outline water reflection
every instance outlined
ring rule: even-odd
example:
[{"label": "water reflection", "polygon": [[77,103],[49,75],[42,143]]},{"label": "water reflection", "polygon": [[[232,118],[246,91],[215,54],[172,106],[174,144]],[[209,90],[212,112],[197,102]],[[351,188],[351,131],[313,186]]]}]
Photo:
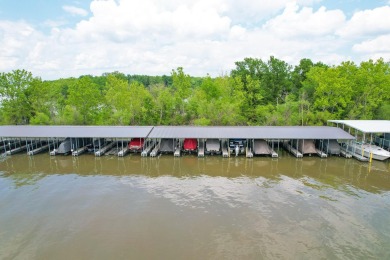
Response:
[{"label": "water reflection", "polygon": [[123,158],[90,156],[70,157],[40,155],[32,157],[17,154],[0,163],[0,258],[5,259],[127,259],[240,258],[332,259],[343,258],[362,259],[373,258],[388,259],[390,242],[390,194],[389,163],[368,164],[336,157],[321,159],[317,157],[298,159],[285,155],[280,159],[235,157],[226,159],[219,157],[198,158],[193,156],[177,158],[166,156],[155,158],[142,158],[138,155],[131,155]]},{"label": "water reflection", "polygon": [[162,156],[155,158],[145,158],[138,155],[131,155],[123,158],[111,157],[97,157],[86,155],[78,157],[62,156],[51,157],[45,154],[31,157],[20,155],[13,156],[0,163],[0,169],[2,176],[13,179],[16,187],[35,183],[47,175],[56,174],[69,174],[73,173],[81,176],[90,175],[112,175],[116,176],[137,175],[142,175],[150,177],[173,176],[178,178],[205,175],[215,177],[235,178],[243,176],[253,178],[262,177],[267,181],[261,185],[269,185],[288,177],[301,180],[304,185],[312,188],[321,189],[327,186],[348,192],[353,188],[363,189],[369,192],[377,193],[390,190],[390,169],[389,162],[375,162],[369,164],[337,157],[333,157],[326,159],[321,159],[317,157],[307,157],[299,160],[288,155],[278,159],[264,158],[260,157],[251,159],[240,157],[225,158],[215,157],[198,158],[194,156],[187,156],[176,158],[169,156]]}]

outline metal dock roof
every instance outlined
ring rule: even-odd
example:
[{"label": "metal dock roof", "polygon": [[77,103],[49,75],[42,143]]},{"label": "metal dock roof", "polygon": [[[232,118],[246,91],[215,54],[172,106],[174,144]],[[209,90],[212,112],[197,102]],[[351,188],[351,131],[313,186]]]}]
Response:
[{"label": "metal dock roof", "polygon": [[232,127],[224,126],[210,126],[206,127],[194,126],[155,126],[148,137],[151,138],[234,138],[257,139],[355,139],[354,137],[341,129],[336,127],[318,126],[236,126]]},{"label": "metal dock roof", "polygon": [[390,120],[328,120],[328,122],[339,124],[342,124],[347,126],[358,130],[364,133],[390,133]]},{"label": "metal dock roof", "polygon": [[146,138],[153,128],[152,126],[67,126],[42,126],[20,125],[14,125],[12,126],[0,126],[0,137],[33,137],[37,138],[54,137],[76,137],[107,138],[133,138],[137,137],[142,138]]},{"label": "metal dock roof", "polygon": [[0,126],[0,137],[34,137],[38,138],[53,137],[81,137],[104,138],[133,138],[137,137],[144,138],[235,138],[256,139],[354,139],[354,137],[341,129],[336,127],[320,126],[203,126],[140,126],[41,126],[19,125],[17,126]]}]

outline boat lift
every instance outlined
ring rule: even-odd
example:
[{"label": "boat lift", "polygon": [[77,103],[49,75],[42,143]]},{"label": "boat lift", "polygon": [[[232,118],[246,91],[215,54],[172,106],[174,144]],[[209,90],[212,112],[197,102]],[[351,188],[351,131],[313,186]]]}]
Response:
[{"label": "boat lift", "polygon": [[198,157],[204,157],[205,153],[205,140],[203,139],[199,139],[198,142]]},{"label": "boat lift", "polygon": [[155,143],[155,141],[153,140],[146,140],[146,142],[144,144],[144,148],[142,152],[141,151],[141,155],[142,157],[146,157],[151,154],[153,147],[154,149]]}]

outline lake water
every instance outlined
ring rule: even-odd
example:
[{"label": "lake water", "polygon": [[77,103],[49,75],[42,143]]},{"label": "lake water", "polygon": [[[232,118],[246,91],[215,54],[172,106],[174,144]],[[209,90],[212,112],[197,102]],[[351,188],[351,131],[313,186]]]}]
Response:
[{"label": "lake water", "polygon": [[218,156],[199,158],[192,156],[177,158],[166,156],[155,158],[142,158],[138,155],[131,155],[123,158],[111,157],[96,158],[92,155],[51,157],[46,154],[33,156],[17,155],[0,160],[0,259],[369,259],[390,259],[390,162],[361,163],[353,159],[306,157],[298,160],[284,152],[280,159],[262,158],[247,159],[243,157],[222,158]]}]

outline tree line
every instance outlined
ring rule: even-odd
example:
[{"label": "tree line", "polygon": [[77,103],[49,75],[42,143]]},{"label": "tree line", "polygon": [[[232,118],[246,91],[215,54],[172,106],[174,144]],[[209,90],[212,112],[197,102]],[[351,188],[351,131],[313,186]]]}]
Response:
[{"label": "tree line", "polygon": [[336,66],[329,66],[320,62],[315,63],[309,59],[302,59],[296,67],[272,56],[266,61],[254,58],[246,58],[235,63],[235,67],[229,74],[216,77],[192,77],[184,72],[183,68],[174,69],[169,76],[126,75],[120,72],[106,73],[100,76],[85,75],[78,78],[69,78],[47,81],[33,76],[31,72],[20,70],[0,74],[0,124],[65,125],[324,125],[328,119],[383,119],[390,120],[390,64],[382,59],[365,61],[358,64],[351,62],[344,62]]}]

